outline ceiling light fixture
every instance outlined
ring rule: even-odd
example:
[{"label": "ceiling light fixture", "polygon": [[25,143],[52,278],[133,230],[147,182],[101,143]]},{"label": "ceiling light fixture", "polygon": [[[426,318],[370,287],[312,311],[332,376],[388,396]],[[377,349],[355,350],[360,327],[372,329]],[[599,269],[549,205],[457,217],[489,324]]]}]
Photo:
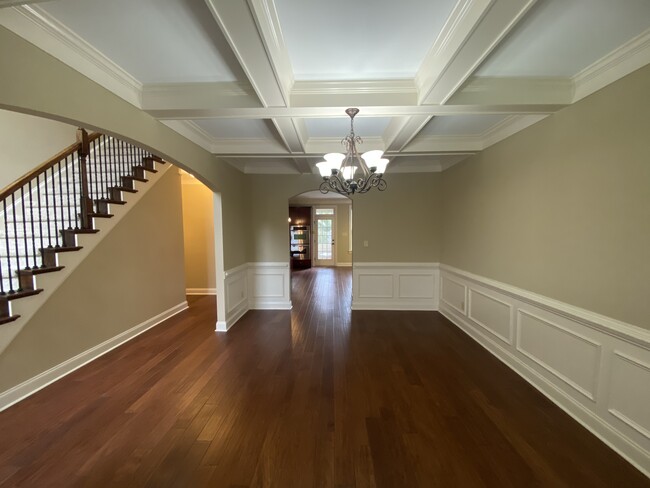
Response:
[{"label": "ceiling light fixture", "polygon": [[359,112],[359,108],[348,108],[345,113],[350,117],[351,131],[341,142],[346,148],[346,153],[331,153],[324,155],[325,161],[316,164],[324,180],[320,186],[320,190],[323,194],[333,191],[345,195],[350,195],[356,193],[364,193],[375,187],[380,191],[386,190],[387,182],[382,177],[390,160],[382,158],[383,150],[371,150],[360,156],[355,145],[363,143],[361,138],[355,135],[354,128],[354,118]]}]

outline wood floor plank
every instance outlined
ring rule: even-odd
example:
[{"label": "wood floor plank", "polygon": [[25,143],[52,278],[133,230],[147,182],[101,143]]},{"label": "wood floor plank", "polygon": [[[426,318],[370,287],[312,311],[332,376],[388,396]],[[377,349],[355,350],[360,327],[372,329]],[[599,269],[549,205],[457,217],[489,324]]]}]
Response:
[{"label": "wood floor plank", "polygon": [[437,312],[351,311],[351,269],[315,268],[292,272],[292,311],[250,311],[226,334],[215,332],[216,312],[214,297],[189,297],[190,308],[0,414],[0,486],[45,487],[312,487],[512,487],[535,486],[570,487],[650,487],[649,480]]}]

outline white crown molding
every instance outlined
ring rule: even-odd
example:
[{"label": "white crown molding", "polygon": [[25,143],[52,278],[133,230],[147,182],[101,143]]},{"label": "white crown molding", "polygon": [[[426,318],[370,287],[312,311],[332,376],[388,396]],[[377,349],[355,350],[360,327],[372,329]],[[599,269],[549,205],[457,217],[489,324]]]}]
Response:
[{"label": "white crown molding", "polygon": [[547,117],[549,115],[522,115],[524,116],[513,115],[496,124],[492,127],[485,131],[480,135],[482,147],[484,149],[534,124]]},{"label": "white crown molding", "polygon": [[141,109],[142,91],[142,84],[132,76],[63,24],[58,21],[38,6],[21,6],[8,9],[0,10],[0,24],[100,85],[135,106]]},{"label": "white crown molding", "polygon": [[574,103],[636,70],[650,63],[650,28],[624,44],[599,60],[581,71],[571,78],[574,84]]},{"label": "white crown molding", "polygon": [[0,0],[0,8],[5,8],[14,6],[31,4],[38,3],[42,3],[50,0]]},{"label": "white crown molding", "polygon": [[212,153],[214,152],[214,139],[205,131],[193,122],[189,120],[163,120],[162,123],[197,145],[206,150]]},{"label": "white crown molding", "polygon": [[202,108],[209,106],[234,108],[239,107],[260,107],[261,105],[251,85],[247,82],[194,82],[192,83],[167,83],[145,84],[142,88],[142,109],[146,111],[150,110],[175,108],[179,109]]}]

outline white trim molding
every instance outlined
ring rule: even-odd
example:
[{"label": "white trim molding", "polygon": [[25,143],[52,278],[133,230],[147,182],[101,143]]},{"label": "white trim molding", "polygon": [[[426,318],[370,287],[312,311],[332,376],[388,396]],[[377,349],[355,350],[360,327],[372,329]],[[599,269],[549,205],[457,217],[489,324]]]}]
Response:
[{"label": "white trim molding", "polygon": [[573,76],[574,91],[573,102],[574,103],[616,81],[630,73],[650,63],[650,28],[629,41]]},{"label": "white trim molding", "polygon": [[290,294],[290,267],[289,262],[255,262],[253,263],[248,263],[248,281],[249,291],[248,296],[250,309],[290,310],[292,308]]},{"label": "white trim molding", "polygon": [[437,263],[353,263],[353,291],[352,310],[438,310],[439,282],[439,271]]},{"label": "white trim molding", "polygon": [[290,296],[290,268],[288,262],[255,262],[246,263],[226,271],[224,283],[225,295],[225,321],[218,321],[216,330],[220,332],[227,332],[248,310],[290,310],[292,306]]},{"label": "white trim molding", "polygon": [[0,412],[28,397],[56,381],[136,337],[151,328],[160,324],[166,320],[188,308],[187,300],[179,304],[91,348],[10,389],[0,393]]},{"label": "white trim molding", "polygon": [[440,312],[579,422],[645,474],[650,476],[650,354],[650,331],[628,324],[521,289],[445,265],[440,265]]},{"label": "white trim molding", "polygon": [[186,295],[215,295],[218,293],[217,292],[216,288],[186,288]]}]

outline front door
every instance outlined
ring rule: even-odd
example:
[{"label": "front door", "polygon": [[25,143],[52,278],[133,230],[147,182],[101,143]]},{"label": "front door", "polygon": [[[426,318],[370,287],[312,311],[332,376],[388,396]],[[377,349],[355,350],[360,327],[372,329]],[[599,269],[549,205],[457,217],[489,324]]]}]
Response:
[{"label": "front door", "polygon": [[314,245],[315,252],[314,255],[314,266],[333,266],[336,264],[335,255],[335,240],[336,218],[334,207],[319,207],[314,207],[313,223]]}]

